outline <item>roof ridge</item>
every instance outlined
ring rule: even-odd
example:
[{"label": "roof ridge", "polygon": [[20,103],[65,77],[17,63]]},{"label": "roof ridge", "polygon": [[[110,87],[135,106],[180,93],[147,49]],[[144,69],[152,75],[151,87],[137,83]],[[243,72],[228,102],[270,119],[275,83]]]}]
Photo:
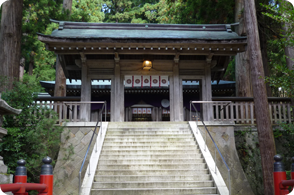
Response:
[{"label": "roof ridge", "polygon": [[231,26],[233,25],[234,26],[238,24],[234,23],[236,24],[157,24],[153,23],[145,24],[123,23],[95,23],[79,22],[65,21],[61,21],[50,19],[50,21],[55,23],[59,23],[59,30],[68,29],[108,29],[117,30],[121,29],[125,30],[129,29],[136,30],[175,30],[196,31],[226,31],[231,32]]}]

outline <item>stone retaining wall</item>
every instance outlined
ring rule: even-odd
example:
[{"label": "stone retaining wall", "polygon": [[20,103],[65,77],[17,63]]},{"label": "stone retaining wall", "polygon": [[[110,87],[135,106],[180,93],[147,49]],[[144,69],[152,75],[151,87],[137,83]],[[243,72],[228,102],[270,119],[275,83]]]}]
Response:
[{"label": "stone retaining wall", "polygon": [[[79,179],[79,171],[81,166],[89,144],[95,128],[96,123],[90,122],[77,122],[73,123],[67,123],[62,134],[61,139],[61,145],[56,164],[54,168],[54,195],[78,195]],[[96,137],[95,135],[83,169],[82,173],[82,177],[84,177],[86,168],[87,168],[89,158],[90,158]]]},{"label": "stone retaining wall", "polygon": [[[253,193],[249,183],[243,170],[236,150],[235,141],[234,128],[234,124],[228,123],[221,123],[205,122],[206,125],[210,133],[215,141],[221,152],[230,169],[231,185],[231,195],[253,195]],[[216,159],[218,168],[222,174],[223,178],[228,186],[228,173],[227,169],[223,163],[221,157],[216,150]],[[215,156],[215,148],[213,143],[207,133],[207,145],[213,157]],[[201,132],[205,141],[205,133],[206,131],[203,126],[201,122],[198,122],[199,127]]]}]

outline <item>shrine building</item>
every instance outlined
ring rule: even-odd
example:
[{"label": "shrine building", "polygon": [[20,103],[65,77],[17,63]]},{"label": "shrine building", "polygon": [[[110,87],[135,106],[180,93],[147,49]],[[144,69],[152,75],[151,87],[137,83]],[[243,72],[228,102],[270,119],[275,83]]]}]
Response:
[{"label": "shrine building", "polygon": [[[81,102],[100,101],[107,101],[110,109],[109,121],[129,121],[136,120],[135,116],[139,111],[150,115],[149,120],[158,121],[166,120],[173,121],[180,121],[187,120],[187,111],[190,100],[212,101],[212,82],[219,83],[223,77],[231,57],[246,50],[247,40],[245,36],[240,36],[232,30],[234,24],[177,25],[173,24],[130,24],[108,23],[90,23],[59,21],[51,20],[59,24],[59,28],[50,35],[38,34],[40,40],[46,44],[46,49],[53,51],[58,55],[57,59],[64,71],[66,77],[70,80],[82,80],[81,86],[79,90],[72,89],[72,93],[77,92],[80,97]],[[81,104],[80,111],[80,118],[84,121],[91,121],[91,106],[87,104]],[[201,108],[203,118],[206,122],[212,119],[213,111],[209,104],[204,104]],[[95,80],[104,81],[98,88],[90,84]]]}]

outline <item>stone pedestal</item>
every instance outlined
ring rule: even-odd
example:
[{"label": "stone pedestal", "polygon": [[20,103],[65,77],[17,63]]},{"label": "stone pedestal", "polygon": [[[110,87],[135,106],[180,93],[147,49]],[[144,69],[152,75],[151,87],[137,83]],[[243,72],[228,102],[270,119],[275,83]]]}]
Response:
[{"label": "stone pedestal", "polygon": [[[4,163],[3,158],[4,157],[0,156],[0,184],[5,184],[14,182],[13,181],[13,175],[7,174],[7,167]],[[0,128],[0,142],[2,141],[3,135],[4,137],[7,133],[7,130],[1,127]]]},{"label": "stone pedestal", "polygon": [[[3,121],[3,115],[12,114],[17,115],[21,113],[21,110],[12,108],[2,99],[1,98],[1,92],[0,94],[0,142],[1,142],[3,137],[7,134],[7,130],[3,128],[2,129]],[[0,156],[0,184],[5,184],[14,182],[13,181],[13,175],[7,174],[7,167],[4,163],[3,158],[4,157]],[[10,193],[5,193],[8,194],[12,194]]]},{"label": "stone pedestal", "polygon": [[[1,183],[2,181],[2,174],[6,174],[7,172],[7,167],[4,163],[3,161],[3,157],[1,155],[0,157],[0,172],[1,176],[0,180],[0,184],[3,184]],[[0,142],[2,141],[3,135],[4,137],[7,133],[7,130],[1,127],[0,128]]]}]

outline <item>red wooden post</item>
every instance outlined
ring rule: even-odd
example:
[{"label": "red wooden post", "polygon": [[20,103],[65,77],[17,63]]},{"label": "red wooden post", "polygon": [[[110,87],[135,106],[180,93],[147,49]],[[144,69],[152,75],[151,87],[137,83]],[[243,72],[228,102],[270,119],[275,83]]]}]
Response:
[{"label": "red wooden post", "polygon": [[283,157],[279,154],[274,156],[275,163],[274,164],[274,187],[275,195],[284,195],[289,194],[289,190],[288,192],[287,188],[280,188],[281,186],[280,184],[282,180],[286,180],[286,174],[284,166],[282,162]]},{"label": "red wooden post", "polygon": [[291,179],[294,180],[294,157],[292,157],[291,171]]},{"label": "red wooden post", "polygon": [[51,164],[52,160],[50,157],[46,157],[42,160],[44,164],[41,168],[40,183],[42,184],[46,184],[47,186],[47,188],[45,190],[41,191],[39,191],[39,195],[53,195],[53,168]]},{"label": "red wooden post", "polygon": [[14,179],[14,183],[27,183],[27,171],[25,165],[26,164],[25,160],[21,159],[22,160],[17,161],[18,167],[17,166]]},{"label": "red wooden post", "polygon": [[[14,183],[27,183],[27,170],[25,166],[26,163],[25,160],[21,159],[22,160],[17,161],[18,167],[17,166],[14,179]],[[25,188],[21,188],[21,189],[14,193],[14,195],[28,195],[28,193],[27,193]]]}]

